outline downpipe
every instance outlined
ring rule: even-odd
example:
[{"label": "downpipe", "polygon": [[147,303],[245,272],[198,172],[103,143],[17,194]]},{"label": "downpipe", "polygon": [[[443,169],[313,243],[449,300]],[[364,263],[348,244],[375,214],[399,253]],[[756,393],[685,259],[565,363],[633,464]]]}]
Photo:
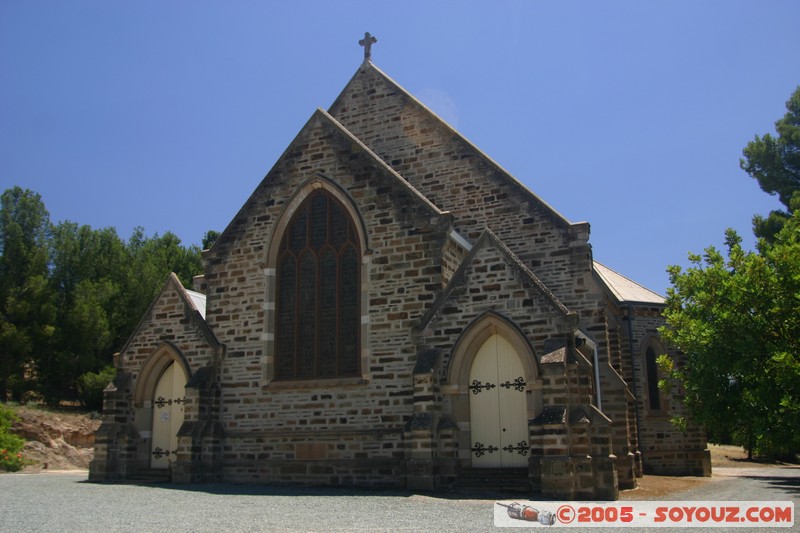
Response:
[{"label": "downpipe", "polygon": [[576,340],[580,340],[582,344],[586,344],[592,351],[593,357],[593,362],[595,378],[595,392],[597,409],[602,412],[602,394],[601,389],[599,368],[597,344],[591,339],[578,329],[575,329],[575,336]]}]

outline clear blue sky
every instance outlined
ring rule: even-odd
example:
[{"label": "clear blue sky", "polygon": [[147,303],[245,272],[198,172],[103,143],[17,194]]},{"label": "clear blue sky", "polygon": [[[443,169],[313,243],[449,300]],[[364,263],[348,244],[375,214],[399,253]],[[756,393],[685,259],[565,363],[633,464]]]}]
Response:
[{"label": "clear blue sky", "polygon": [[97,228],[114,226],[125,239],[137,225],[150,234],[174,231],[185,244],[199,244],[207,229],[222,231],[317,107],[327,109],[359,66],[363,53],[357,42],[367,30],[379,39],[373,50],[374,63],[570,220],[591,222],[594,258],[661,293],[668,287],[667,264],[686,264],[687,253],[722,244],[725,228],[735,227],[752,247],[751,217],[780,206],[737,166],[743,148],[756,134],[774,133],[774,122],[785,114],[785,102],[800,82],[800,2],[794,0],[640,1],[407,1],[403,2],[293,1],[45,1],[1,0],[0,5],[0,190],[17,185],[40,193],[54,221],[70,220]]}]

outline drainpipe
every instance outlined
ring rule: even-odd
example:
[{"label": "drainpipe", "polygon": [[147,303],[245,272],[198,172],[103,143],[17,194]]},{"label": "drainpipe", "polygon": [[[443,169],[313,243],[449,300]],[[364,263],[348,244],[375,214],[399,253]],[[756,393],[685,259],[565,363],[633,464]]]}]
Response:
[{"label": "drainpipe", "polygon": [[592,349],[595,378],[596,402],[598,410],[602,412],[602,398],[600,380],[597,345],[593,340],[588,337],[580,330],[576,329],[575,334],[576,339],[580,339]]},{"label": "drainpipe", "polygon": [[627,306],[628,314],[628,325],[629,347],[632,380],[631,387],[634,394],[634,407],[636,422],[637,450],[641,451],[640,424],[641,426],[639,403],[639,398],[636,392],[637,391],[636,384],[635,358],[634,351],[634,343],[632,321],[633,323],[633,308],[630,302]]}]

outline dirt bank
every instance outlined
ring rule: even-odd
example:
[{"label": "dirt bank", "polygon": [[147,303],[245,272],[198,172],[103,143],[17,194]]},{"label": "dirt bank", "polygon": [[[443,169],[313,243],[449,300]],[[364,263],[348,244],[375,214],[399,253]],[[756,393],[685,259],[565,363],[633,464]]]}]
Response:
[{"label": "dirt bank", "polygon": [[13,424],[12,430],[27,441],[22,452],[26,464],[24,472],[34,472],[44,470],[67,470],[86,469],[93,457],[95,432],[100,424],[100,419],[86,414],[46,410],[37,408],[20,406],[13,408],[20,420]]}]

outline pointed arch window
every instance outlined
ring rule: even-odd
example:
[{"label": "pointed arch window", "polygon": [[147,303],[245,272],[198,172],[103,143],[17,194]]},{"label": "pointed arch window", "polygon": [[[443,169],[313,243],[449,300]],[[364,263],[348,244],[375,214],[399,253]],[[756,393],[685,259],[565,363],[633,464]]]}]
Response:
[{"label": "pointed arch window", "polygon": [[645,356],[649,406],[649,410],[661,410],[662,406],[661,404],[660,391],[658,385],[659,378],[658,375],[658,367],[656,359],[656,350],[650,345],[646,350]]},{"label": "pointed arch window", "polygon": [[276,378],[280,380],[306,380],[357,376],[359,372],[359,287],[361,253],[354,223],[344,206],[323,188],[310,194],[298,208],[286,229],[279,248],[276,276]]}]

